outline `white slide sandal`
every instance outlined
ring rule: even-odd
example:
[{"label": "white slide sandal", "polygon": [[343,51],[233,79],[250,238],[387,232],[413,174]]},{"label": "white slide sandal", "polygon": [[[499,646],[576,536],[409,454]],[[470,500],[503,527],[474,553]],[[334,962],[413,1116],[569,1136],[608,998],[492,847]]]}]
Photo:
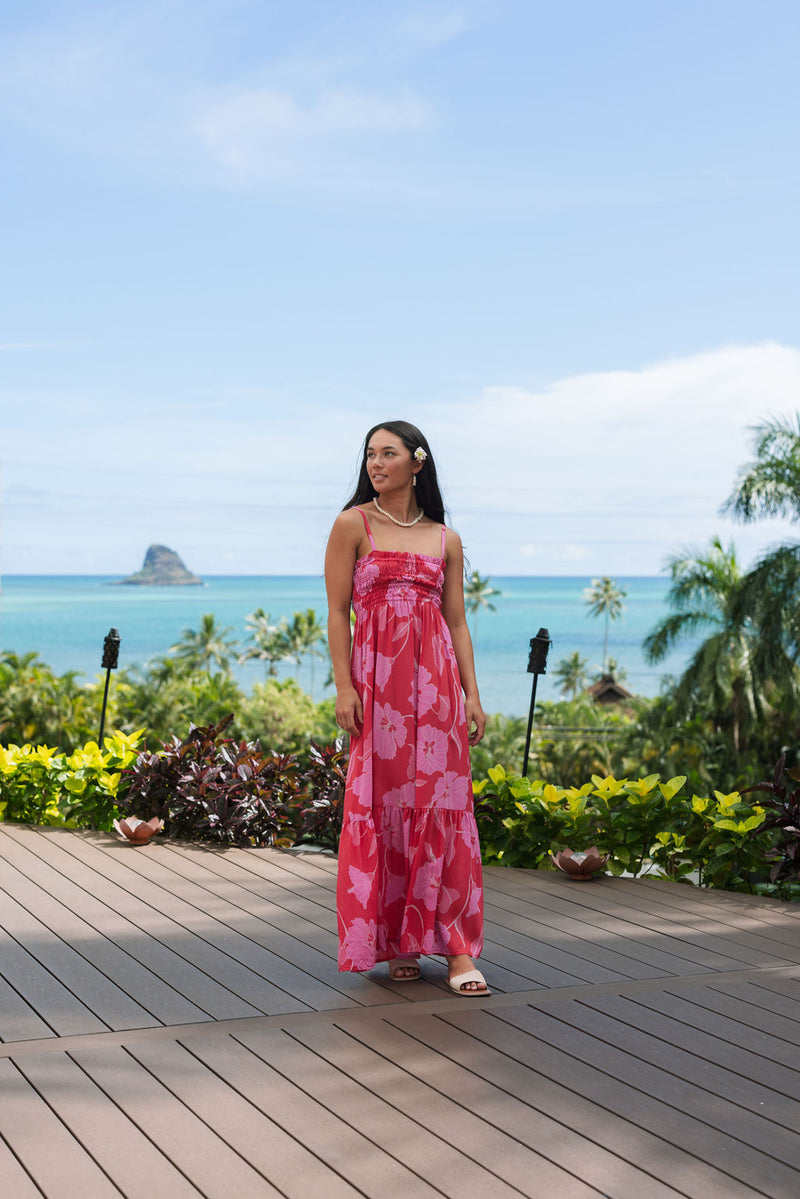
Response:
[{"label": "white slide sandal", "polygon": [[[452,991],[461,996],[468,997],[483,996],[490,995],[491,991],[486,986],[485,978],[479,970],[475,969],[448,978],[448,983]],[[463,989],[464,985],[471,982],[475,982],[484,984],[485,989],[481,990]]]}]

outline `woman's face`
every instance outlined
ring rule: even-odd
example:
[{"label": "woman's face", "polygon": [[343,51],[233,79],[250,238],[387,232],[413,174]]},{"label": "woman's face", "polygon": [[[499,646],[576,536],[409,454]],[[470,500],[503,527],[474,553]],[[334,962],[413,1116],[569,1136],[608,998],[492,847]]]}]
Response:
[{"label": "woman's face", "polygon": [[371,437],[366,450],[366,467],[372,484],[375,490],[380,493],[409,485],[412,476],[416,471],[410,452],[398,436],[384,429],[379,429]]}]

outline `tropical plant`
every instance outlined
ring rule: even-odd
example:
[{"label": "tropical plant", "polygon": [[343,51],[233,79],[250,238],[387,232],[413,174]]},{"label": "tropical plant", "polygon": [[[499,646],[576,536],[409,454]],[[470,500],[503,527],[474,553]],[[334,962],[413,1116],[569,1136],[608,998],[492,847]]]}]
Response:
[{"label": "tropical plant", "polygon": [[[797,667],[800,660],[800,542],[788,542],[768,551],[742,579],[732,609],[733,616],[739,623],[750,622],[759,632],[753,646],[754,670],[762,676],[771,679],[781,694],[782,705],[796,707],[800,693]],[[754,459],[740,470],[734,489],[721,509],[744,523],[750,523],[760,518],[781,517],[793,522],[800,521],[800,412],[790,418],[774,418],[754,427]]]},{"label": "tropical plant", "polygon": [[46,746],[32,744],[0,746],[0,814],[3,819],[30,823],[110,830],[116,811],[116,801],[122,773],[136,757],[141,731],[129,736],[117,731],[105,738],[102,749],[92,740],[68,754]]},{"label": "tropical plant", "polygon": [[[675,701],[689,714],[697,713],[709,717],[718,731],[730,731],[734,753],[745,747],[753,727],[770,712],[768,674],[763,671],[763,658],[758,651],[760,633],[753,621],[742,610],[740,591],[743,577],[732,545],[725,548],[716,536],[708,551],[690,550],[670,558],[669,569],[673,581],[666,599],[672,610],[645,639],[642,651],[649,662],[661,661],[677,642],[702,630],[710,633],[697,650],[674,689]],[[772,656],[777,656],[777,647],[772,647]]]},{"label": "tropical plant", "polygon": [[491,586],[490,578],[481,576],[477,570],[473,570],[465,581],[464,588],[465,606],[466,612],[473,616],[473,627],[472,631],[473,639],[477,640],[477,624],[479,612],[483,609],[495,611],[496,607],[490,600],[490,596],[498,596],[502,594],[499,590]]},{"label": "tropical plant", "polygon": [[582,657],[576,649],[569,657],[561,660],[553,671],[553,676],[560,686],[562,695],[569,695],[569,699],[574,700],[586,688],[588,680],[588,660]]},{"label": "tropical plant", "polygon": [[235,656],[236,642],[230,635],[233,631],[231,627],[220,627],[213,613],[202,614],[200,628],[196,630],[189,628],[184,629],[180,641],[171,647],[169,653],[190,673],[204,670],[210,673],[215,665],[224,674],[230,674],[232,661]]},{"label": "tropical plant", "polygon": [[110,715],[116,726],[129,731],[143,725],[147,726],[147,742],[155,747],[174,733],[188,729],[190,723],[205,725],[217,722],[230,711],[240,711],[246,701],[244,694],[229,674],[204,670],[188,673],[185,667],[170,657],[157,657],[144,667],[134,666],[120,670],[111,699]]},{"label": "tropical plant", "polygon": [[250,694],[243,698],[236,715],[236,726],[245,738],[256,739],[274,751],[289,752],[304,756],[308,751],[309,741],[313,738],[326,743],[335,739],[340,731],[335,722],[335,700],[327,700],[317,705],[292,677],[281,681],[272,678],[254,685]]},{"label": "tropical plant", "polygon": [[255,659],[266,663],[268,676],[277,676],[277,663],[292,656],[285,634],[285,618],[283,625],[271,623],[270,615],[259,607],[246,618],[246,626],[249,631],[249,640],[251,644],[247,645],[239,658],[240,663],[249,660]]},{"label": "tropical plant", "polygon": [[771,779],[746,788],[743,794],[759,792],[766,794],[767,798],[760,800],[760,806],[765,810],[765,818],[757,832],[776,830],[780,832],[777,841],[767,855],[771,861],[770,884],[789,883],[788,893],[794,898],[800,898],[800,789],[797,785],[800,780],[800,770],[786,767],[786,755],[782,754],[776,765]]},{"label": "tropical plant", "polygon": [[741,469],[732,492],[721,510],[746,523],[764,517],[781,517],[793,521],[800,521],[800,413],[795,413],[793,418],[772,418],[753,427],[755,459]]},{"label": "tropical plant", "polygon": [[310,843],[337,851],[342,827],[348,754],[344,747],[344,738],[340,736],[331,744],[322,746],[313,741],[309,748],[309,766],[302,776],[302,784],[305,803],[300,814],[301,818],[297,841]]},{"label": "tropical plant", "polygon": [[[612,677],[616,682],[622,682],[626,680],[628,676],[628,670],[623,666],[614,658],[609,656],[607,663],[606,671],[607,675]],[[599,681],[604,676],[600,673],[595,675],[595,682]]]},{"label": "tropical plant", "polygon": [[501,714],[487,716],[485,735],[481,742],[470,748],[470,756],[472,772],[476,776],[485,774],[491,765],[498,761],[506,762],[509,769],[520,772],[522,768],[527,728],[527,720],[523,717],[508,716]]},{"label": "tropical plant", "polygon": [[636,755],[624,753],[623,747],[641,701],[636,700],[628,710],[622,711],[616,706],[599,706],[586,693],[571,701],[544,701],[536,706],[531,753],[533,768],[542,780],[563,786],[573,785],[593,774],[604,775],[613,773],[621,777],[635,768]]},{"label": "tropical plant", "polygon": [[727,794],[715,789],[712,797],[684,794],[685,775],[662,781],[656,772],[637,779],[593,774],[590,781],[566,788],[512,774],[499,764],[489,769],[487,777],[475,782],[476,810],[485,860],[514,867],[548,867],[550,854],[568,848],[581,851],[595,845],[601,854],[609,857],[608,868],[612,874],[637,876],[643,873],[689,881],[693,877],[699,884],[753,892],[765,887],[773,837],[764,825],[764,808],[748,803],[738,791]]},{"label": "tropical plant", "polygon": [[603,664],[602,668],[603,672],[607,674],[609,622],[621,619],[624,608],[623,600],[627,593],[626,589],[618,586],[614,580],[608,576],[592,579],[592,587],[584,589],[584,601],[590,607],[587,616],[596,617],[602,615],[604,620]]},{"label": "tropical plant", "polygon": [[284,619],[281,623],[281,633],[285,641],[289,656],[296,662],[298,675],[302,659],[307,656],[311,656],[311,692],[313,698],[314,666],[314,658],[325,658],[325,652],[317,647],[326,642],[325,629],[319,621],[313,608],[308,608],[305,612],[301,611],[294,612],[291,623]]},{"label": "tropical plant", "polygon": [[19,654],[7,651],[0,658],[0,736],[5,742],[47,744],[67,751],[86,741],[97,731],[100,717],[100,703],[91,690],[79,682],[77,673],[70,671],[58,676],[36,653]]},{"label": "tropical plant", "polygon": [[257,742],[236,741],[225,734],[233,720],[232,714],[216,724],[204,727],[192,726],[186,738],[172,737],[157,754],[144,750],[125,774],[118,801],[121,812],[146,819],[156,817],[164,821],[165,835],[241,845],[286,847],[294,841],[293,810],[297,806],[300,789],[297,761],[292,755],[266,754]]}]

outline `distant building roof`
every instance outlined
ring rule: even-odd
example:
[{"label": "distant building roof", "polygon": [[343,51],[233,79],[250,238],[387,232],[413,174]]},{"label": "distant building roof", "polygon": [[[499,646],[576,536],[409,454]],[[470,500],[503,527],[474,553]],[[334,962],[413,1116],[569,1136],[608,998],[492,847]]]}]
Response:
[{"label": "distant building roof", "polygon": [[633,694],[616,681],[612,675],[604,673],[599,680],[587,689],[588,693],[597,704],[606,704],[620,703],[626,700],[633,698]]}]

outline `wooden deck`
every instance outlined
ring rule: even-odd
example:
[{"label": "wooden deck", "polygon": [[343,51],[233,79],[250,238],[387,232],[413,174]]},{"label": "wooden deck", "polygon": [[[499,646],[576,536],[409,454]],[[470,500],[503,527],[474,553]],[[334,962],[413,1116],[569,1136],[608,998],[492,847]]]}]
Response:
[{"label": "wooden deck", "polygon": [[257,850],[220,851],[164,842],[137,849],[106,836],[0,824],[0,1195],[5,1199],[184,1199],[260,1199],[268,1196],[490,1199],[510,1197],[660,1199],[666,1197],[798,1199],[800,1181],[800,909],[780,903],[662,883],[605,879],[582,885],[551,873],[487,870],[487,944],[482,963],[494,995],[464,1000],[445,990],[443,965],[427,959],[419,983],[391,984],[382,969],[360,976],[338,974],[335,962],[335,861],[330,856]]}]

